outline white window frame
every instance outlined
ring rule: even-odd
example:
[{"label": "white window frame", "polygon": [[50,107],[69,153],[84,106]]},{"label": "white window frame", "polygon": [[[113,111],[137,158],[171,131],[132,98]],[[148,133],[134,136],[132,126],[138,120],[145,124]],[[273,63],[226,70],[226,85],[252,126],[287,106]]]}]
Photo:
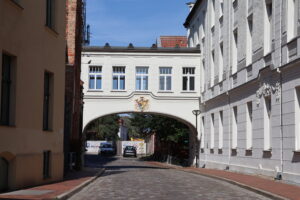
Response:
[{"label": "white window frame", "polygon": [[211,64],[210,77],[212,87],[214,85],[215,71],[215,58],[216,60],[215,50],[212,50],[211,53]]},{"label": "white window frame", "polygon": [[300,152],[300,87],[296,87],[295,90],[295,151]]},{"label": "white window frame", "polygon": [[[96,90],[94,91],[102,90],[102,82],[103,84],[102,75],[102,66],[94,65],[90,65],[89,67],[88,82],[88,86],[89,84],[88,90]],[[92,75],[94,78],[94,87],[92,88],[90,88],[90,79]],[[99,88],[97,88],[97,78],[100,77],[101,83],[101,87]],[[96,70],[97,68],[101,70]],[[91,69],[94,68],[93,70]]]},{"label": "white window frame", "polygon": [[210,116],[211,121],[210,134],[210,149],[214,149],[215,145],[215,129],[214,131],[215,127],[214,120],[215,120],[214,113],[211,113],[211,118]]},{"label": "white window frame", "polygon": [[294,37],[295,39],[296,33],[297,21],[296,17],[297,9],[296,4],[296,0],[287,0],[286,3],[287,3],[286,8],[286,18],[287,42],[291,41]]},{"label": "white window frame", "polygon": [[232,74],[235,74],[237,71],[237,67],[238,53],[237,48],[238,50],[238,30],[237,28],[233,30],[232,35]]},{"label": "white window frame", "polygon": [[253,27],[253,14],[251,14],[251,15],[247,17],[247,33],[246,37],[247,41],[246,56],[246,66],[249,66],[252,62],[252,43]]},{"label": "white window frame", "polygon": [[235,105],[232,109],[232,137],[231,142],[232,140],[231,148],[233,149],[237,149],[237,137],[238,121],[238,107],[236,106]]},{"label": "white window frame", "polygon": [[271,149],[271,125],[272,107],[272,101],[271,96],[265,96],[263,100],[263,105],[264,123],[264,151],[270,151]]},{"label": "white window frame", "polygon": [[[195,72],[196,68],[194,67],[183,67],[182,70],[182,91],[189,92],[194,92],[195,90],[195,86],[196,82],[195,77],[196,79],[195,74]],[[185,91],[183,87],[184,77],[188,78],[187,79],[187,88]],[[190,87],[191,78],[194,78],[194,88],[193,91]],[[185,74],[185,70],[187,71]]]},{"label": "white window frame", "polygon": [[[141,79],[141,86],[140,84],[141,88],[139,89],[138,90],[137,86],[136,82],[135,82],[135,86],[136,90],[139,91],[148,91],[149,89],[149,67],[139,66],[137,66],[136,69],[135,74],[136,72],[136,79],[134,80],[137,81],[137,78],[140,77]],[[146,87],[145,89],[144,82],[145,81],[143,81],[146,77],[147,83]],[[138,73],[138,69],[141,70],[141,73]]]},{"label": "white window frame", "polygon": [[205,118],[203,115],[201,118],[201,137],[200,135],[201,142],[200,140],[201,144],[199,145],[201,145],[201,149],[204,149],[205,145]]},{"label": "white window frame", "polygon": [[[126,67],[124,66],[113,66],[112,81],[112,90],[115,91],[125,91],[126,89]],[[117,78],[118,82],[117,89],[114,89],[113,86],[113,81],[115,76],[117,76],[118,80]],[[124,89],[121,89],[120,86],[121,77],[123,77],[124,75]],[[119,67],[119,70],[114,71],[114,69],[118,69]]]},{"label": "white window frame", "polygon": [[[166,91],[172,91],[172,67],[159,67],[159,91],[163,92]],[[167,78],[170,77],[171,82],[170,89],[167,89]],[[162,76],[164,80],[164,84],[163,89],[160,88],[161,78]],[[164,71],[162,74],[162,70],[164,70]]]},{"label": "white window frame", "polygon": [[219,81],[223,80],[223,76],[224,64],[224,48],[223,41],[221,41],[219,45],[219,70],[218,68],[219,74]]},{"label": "white window frame", "polygon": [[252,101],[248,102],[247,101],[246,108],[246,148],[247,150],[251,150],[253,146],[253,140],[252,142],[253,134],[252,126],[253,120],[253,105]]},{"label": "white window frame", "polygon": [[223,147],[223,138],[224,132],[223,127],[224,123],[223,119],[224,121],[224,113],[223,111],[219,111],[219,147],[217,148],[222,149]]},{"label": "white window frame", "polygon": [[[272,33],[272,27],[273,19],[272,21],[273,15],[273,4],[272,0],[264,0],[264,55],[266,55],[271,52],[272,38],[273,40]],[[269,16],[268,9],[268,5],[270,4],[272,5],[271,9],[271,13]]]}]

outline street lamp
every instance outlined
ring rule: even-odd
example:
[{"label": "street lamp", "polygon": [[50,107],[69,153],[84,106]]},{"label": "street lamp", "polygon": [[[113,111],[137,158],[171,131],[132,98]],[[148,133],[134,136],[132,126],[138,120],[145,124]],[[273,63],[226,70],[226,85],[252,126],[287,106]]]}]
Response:
[{"label": "street lamp", "polygon": [[195,149],[196,153],[196,167],[198,167],[198,153],[199,155],[198,148],[199,148],[198,141],[198,121],[197,119],[201,112],[200,110],[194,110],[191,112],[195,115],[196,121],[196,136],[197,134],[196,147]]}]

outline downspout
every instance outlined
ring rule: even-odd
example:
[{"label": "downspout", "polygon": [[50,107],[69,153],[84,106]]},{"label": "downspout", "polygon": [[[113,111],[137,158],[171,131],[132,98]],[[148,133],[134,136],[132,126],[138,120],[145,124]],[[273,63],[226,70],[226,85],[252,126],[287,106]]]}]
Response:
[{"label": "downspout", "polygon": [[[276,179],[280,180],[282,179],[282,175],[284,170],[282,169],[284,168],[283,161],[283,124],[283,119],[282,114],[283,109],[282,96],[282,73],[280,69],[278,68],[277,67],[277,72],[279,73],[280,79],[280,116],[280,138],[281,136],[280,145],[280,153],[281,151],[280,159],[280,163],[281,167],[280,172],[277,173],[276,178]],[[279,67],[282,66],[282,52],[281,48],[282,42],[282,40],[280,37],[279,42],[280,53],[279,60]],[[282,29],[282,18],[280,18],[279,23],[280,29],[279,34],[280,32],[280,36],[281,38]],[[280,4],[280,12],[281,12],[279,16],[282,16],[282,1]]]},{"label": "downspout", "polygon": [[227,170],[229,170],[230,163],[231,159],[231,107],[230,105],[231,103],[229,91],[230,91],[230,68],[232,64],[232,57],[231,53],[232,49],[232,39],[231,30],[233,27],[233,21],[232,15],[234,14],[234,10],[231,10],[232,8],[231,4],[228,4],[228,9],[230,9],[229,16],[229,31],[228,29],[229,35],[229,47],[230,47],[228,51],[229,55],[228,55],[230,59],[229,61],[227,78],[228,84],[227,84],[228,86],[227,93],[226,93],[228,97],[229,117],[229,128],[228,139],[229,137],[228,144],[229,142],[228,149],[228,164],[226,167]]}]

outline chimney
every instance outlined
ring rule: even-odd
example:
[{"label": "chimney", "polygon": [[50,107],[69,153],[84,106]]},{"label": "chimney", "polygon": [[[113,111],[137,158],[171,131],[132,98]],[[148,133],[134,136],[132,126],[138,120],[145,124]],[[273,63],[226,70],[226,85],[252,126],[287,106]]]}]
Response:
[{"label": "chimney", "polygon": [[190,10],[191,11],[195,4],[195,2],[189,2],[185,4],[189,5],[188,6]]}]

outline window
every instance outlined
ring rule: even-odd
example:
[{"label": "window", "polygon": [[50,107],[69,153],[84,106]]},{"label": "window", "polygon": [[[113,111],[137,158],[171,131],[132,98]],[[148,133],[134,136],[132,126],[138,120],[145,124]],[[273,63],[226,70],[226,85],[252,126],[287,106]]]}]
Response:
[{"label": "window", "polygon": [[211,26],[212,28],[215,24],[215,0],[210,1],[212,2],[211,7]]},{"label": "window", "polygon": [[195,89],[195,68],[189,67],[184,67],[183,70],[183,91],[194,91]]},{"label": "window", "polygon": [[298,87],[297,89],[296,87],[296,92],[295,96],[296,94],[295,101],[295,149],[296,151],[300,151],[300,87]]},{"label": "window", "polygon": [[148,90],[148,67],[136,67],[136,90]]},{"label": "window", "polygon": [[201,144],[201,149],[203,149],[205,145],[204,146],[204,141],[205,137],[204,139],[205,127],[205,119],[203,115],[201,122],[201,136],[200,140]]},{"label": "window", "polygon": [[164,91],[169,91],[171,90],[172,80],[172,68],[170,67],[162,67],[158,68],[160,69],[159,86],[159,90]]},{"label": "window", "polygon": [[287,27],[287,41],[290,41],[292,39],[296,36],[296,30],[297,18],[296,14],[297,12],[297,7],[295,3],[295,0],[288,0],[286,1],[287,3],[286,21]]},{"label": "window", "polygon": [[234,11],[236,11],[238,8],[238,0],[233,0],[233,5],[232,3]]},{"label": "window", "polygon": [[219,149],[222,149],[223,147],[223,111],[220,111],[219,114]]},{"label": "window", "polygon": [[205,88],[205,76],[206,72],[205,65],[205,61],[203,58],[202,62],[201,77],[201,92],[204,92]]},{"label": "window", "polygon": [[223,16],[224,10],[224,4],[223,0],[219,0],[219,4],[220,8],[219,7],[220,16],[219,14],[220,17]]},{"label": "window", "polygon": [[248,150],[252,148],[252,111],[253,113],[252,108],[252,102],[248,102],[247,104],[246,111],[246,149]]},{"label": "window", "polygon": [[11,57],[4,54],[2,56],[2,69],[1,88],[1,110],[0,121],[1,125],[9,125],[10,121],[9,119],[10,117],[10,106],[11,86]]},{"label": "window", "polygon": [[246,37],[247,41],[246,56],[246,66],[250,65],[252,62],[252,37],[253,29],[252,31],[253,27],[253,15],[250,15],[247,19],[247,33]]},{"label": "window", "polygon": [[232,149],[236,149],[237,147],[237,127],[238,113],[237,106],[235,106],[234,108],[233,106],[232,113]]},{"label": "window", "polygon": [[214,138],[215,140],[214,133],[214,115],[212,112],[211,117],[211,124],[210,133],[211,133],[210,137],[211,135],[210,140],[210,148],[213,149],[214,147]]},{"label": "window", "polygon": [[238,32],[236,28],[233,32],[232,47],[232,74],[235,74],[237,71],[237,57],[238,51],[237,53],[238,41]]},{"label": "window", "polygon": [[50,165],[51,155],[51,151],[44,151],[43,154],[43,178],[45,179],[50,178]]},{"label": "window", "polygon": [[215,69],[214,71],[215,65],[215,53],[214,49],[211,53],[211,75],[210,73],[211,77],[211,84],[214,85],[214,80],[215,72],[214,74]]},{"label": "window", "polygon": [[53,99],[53,74],[48,72],[45,72],[44,75],[44,95],[43,114],[43,130],[51,130],[52,126],[52,117]]},{"label": "window", "polygon": [[113,90],[125,90],[125,67],[113,67]]},{"label": "window", "polygon": [[55,5],[55,0],[46,0],[46,26],[50,28],[54,29],[54,17],[55,11],[54,13]]},{"label": "window", "polygon": [[264,102],[264,150],[267,151],[271,150],[271,125],[270,121],[272,108],[271,101],[271,97],[269,96],[267,97],[265,97]]},{"label": "window", "polygon": [[220,82],[223,78],[223,42],[221,42],[219,46],[219,80]]},{"label": "window", "polygon": [[102,88],[102,67],[100,66],[90,66],[89,69],[89,89],[94,90],[101,90]]},{"label": "window", "polygon": [[265,4],[264,25],[264,53],[265,55],[269,53],[271,51],[272,39],[272,33],[271,29],[272,25],[272,0],[265,0]]}]

